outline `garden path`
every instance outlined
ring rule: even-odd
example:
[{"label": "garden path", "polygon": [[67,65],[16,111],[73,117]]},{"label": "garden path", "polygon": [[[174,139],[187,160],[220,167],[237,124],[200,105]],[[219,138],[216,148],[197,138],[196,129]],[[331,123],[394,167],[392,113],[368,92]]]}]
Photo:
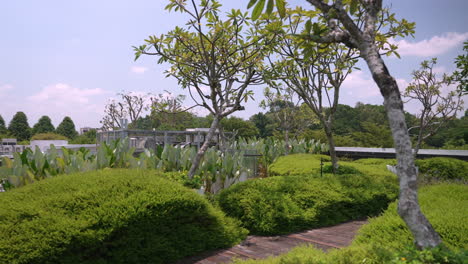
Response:
[{"label": "garden path", "polygon": [[231,248],[210,252],[181,260],[175,264],[186,264],[190,263],[205,264],[210,264],[229,263],[233,258],[246,259],[260,259],[285,253],[299,245],[310,244],[325,251],[335,248],[340,248],[348,246],[355,236],[357,231],[363,224],[368,222],[364,220],[352,221],[329,227],[325,227],[292,234],[276,236],[249,236],[242,243]]}]

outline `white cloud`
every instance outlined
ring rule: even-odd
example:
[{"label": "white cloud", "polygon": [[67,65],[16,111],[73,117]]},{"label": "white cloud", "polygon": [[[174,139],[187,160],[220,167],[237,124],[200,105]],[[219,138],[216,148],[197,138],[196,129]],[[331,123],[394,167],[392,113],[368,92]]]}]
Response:
[{"label": "white cloud", "polygon": [[5,85],[0,85],[0,96],[3,96],[8,95],[9,91],[11,91],[14,87],[12,85],[8,84],[3,84]]},{"label": "white cloud", "polygon": [[56,104],[63,104],[67,105],[77,103],[83,104],[84,103],[88,103],[91,97],[96,95],[100,95],[106,92],[100,88],[88,89],[82,89],[71,86],[67,84],[59,83],[58,84],[47,86],[42,89],[39,93],[26,98],[33,102],[39,103],[44,102],[50,102]]},{"label": "white cloud", "polygon": [[209,114],[210,114],[209,110],[203,107],[196,107],[190,110],[192,111],[189,111],[196,115],[199,116],[205,116]]},{"label": "white cloud", "polygon": [[437,56],[442,54],[459,45],[468,39],[468,32],[465,33],[449,32],[439,36],[434,36],[431,38],[416,42],[411,42],[404,40],[398,40],[390,39],[390,43],[395,44],[399,47],[397,51],[400,55],[417,56],[426,57],[433,56]]},{"label": "white cloud", "polygon": [[137,74],[141,74],[145,73],[148,69],[148,68],[141,66],[132,66],[131,69],[132,72]]},{"label": "white cloud", "polygon": [[100,88],[85,89],[74,87],[68,84],[62,83],[55,84],[46,86],[37,93],[26,98],[26,103],[21,105],[24,110],[31,118],[31,126],[41,115],[49,115],[56,125],[66,116],[70,116],[75,123],[76,129],[85,126],[94,126],[98,124],[104,112],[105,98],[108,92]]},{"label": "white cloud", "polygon": [[342,86],[342,95],[351,96],[355,99],[366,99],[364,98],[379,96],[380,92],[373,79],[362,71],[355,71],[348,75],[344,82]]},{"label": "white cloud", "polygon": [[408,85],[409,85],[409,82],[404,79],[398,79],[397,77],[396,81],[398,85],[400,92],[402,92],[403,93]]},{"label": "white cloud", "polygon": [[[358,102],[373,104],[383,104],[383,97],[380,92],[380,90],[370,75],[362,71],[355,71],[348,75],[341,88],[340,104],[347,104],[353,106]],[[403,92],[409,83],[404,79],[396,78],[396,81],[401,92]]]},{"label": "white cloud", "polygon": [[[202,94],[208,95],[212,92],[211,91],[210,87],[206,86],[201,86],[199,87],[201,92],[202,92]],[[197,89],[191,86],[190,88],[189,88],[193,95],[198,97],[198,94]]]},{"label": "white cloud", "polygon": [[448,71],[446,67],[444,66],[437,66],[433,67],[433,73],[437,74],[442,75],[445,73],[448,73]]}]

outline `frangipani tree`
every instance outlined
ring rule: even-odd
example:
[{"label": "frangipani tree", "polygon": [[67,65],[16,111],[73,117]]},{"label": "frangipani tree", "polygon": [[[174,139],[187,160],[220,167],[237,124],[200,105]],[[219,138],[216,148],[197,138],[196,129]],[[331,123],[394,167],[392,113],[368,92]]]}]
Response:
[{"label": "frangipani tree", "polygon": [[459,55],[455,60],[455,64],[457,68],[457,70],[453,72],[454,73],[450,76],[449,76],[448,80],[451,84],[453,82],[457,84],[457,88],[459,93],[463,95],[468,95],[468,41],[465,41],[464,44],[463,50],[464,54]]},{"label": "frangipani tree", "polygon": [[[253,92],[249,86],[262,84],[261,69],[265,57],[276,40],[275,32],[278,28],[276,24],[264,25],[260,21],[252,22],[246,13],[236,10],[229,12],[224,20],[219,13],[221,5],[218,1],[212,0],[191,1],[185,0],[171,0],[165,9],[179,11],[190,17],[185,28],[177,27],[168,33],[158,36],[149,36],[144,45],[135,48],[136,59],[142,55],[153,55],[159,57],[158,63],[168,63],[172,66],[167,72],[167,77],[174,77],[183,88],[187,89],[190,96],[196,104],[208,110],[214,118],[204,143],[198,151],[188,176],[193,177],[205,152],[209,146],[221,119],[237,111],[244,110],[243,103],[253,96]],[[267,32],[274,32],[271,34],[264,34]]]},{"label": "frangipani tree", "polygon": [[265,76],[269,84],[273,86],[283,83],[300,97],[318,118],[324,129],[328,142],[334,172],[338,167],[338,159],[335,150],[335,145],[333,135],[333,120],[338,104],[341,85],[355,66],[357,59],[355,51],[341,44],[335,43],[324,45],[311,42],[303,38],[313,32],[325,31],[326,27],[317,23],[312,23],[314,13],[298,8],[294,10],[287,10],[284,25],[285,32],[280,37],[280,44],[276,46],[274,54],[269,57],[270,66],[265,70]]},{"label": "frangipani tree", "polygon": [[463,101],[461,98],[461,93],[456,91],[450,91],[445,95],[442,91],[443,86],[449,85],[448,77],[438,78],[432,69],[438,61],[435,57],[429,61],[423,61],[420,68],[412,73],[413,77],[413,81],[407,86],[404,93],[404,97],[415,101],[422,106],[420,113],[417,116],[419,120],[418,126],[408,129],[418,128],[418,132],[416,142],[414,149],[414,156],[416,157],[423,141],[432,136],[449,121],[455,118],[458,111],[463,110]]},{"label": "frangipani tree", "polygon": [[104,114],[105,114],[103,118],[100,122],[104,130],[111,130],[120,129],[124,128],[125,124],[124,125],[125,120],[130,120],[130,124],[134,124],[140,117],[144,110],[147,110],[149,106],[148,105],[147,101],[151,94],[141,94],[133,92],[127,92],[123,91],[123,92],[117,94],[120,98],[120,100],[114,99],[110,99],[106,106],[105,105]]},{"label": "frangipani tree", "polygon": [[[405,222],[412,233],[417,247],[422,248],[434,247],[440,244],[442,240],[420,209],[417,192],[417,178],[410,138],[407,129],[401,96],[397,83],[387,67],[381,55],[386,54],[393,54],[400,56],[396,52],[397,47],[387,41],[397,36],[404,37],[414,33],[414,23],[410,23],[404,19],[397,20],[394,14],[390,12],[388,8],[383,8],[383,0],[304,0],[316,8],[312,11],[317,16],[325,20],[326,30],[313,31],[305,37],[312,42],[324,44],[341,43],[352,49],[356,50],[368,66],[370,72],[384,99],[384,104],[392,133],[398,162],[397,171],[400,183],[400,192],[398,208],[399,214]],[[266,12],[271,13],[275,6],[282,17],[284,17],[286,0],[249,0],[248,8],[254,6],[253,14],[262,13],[266,2],[267,6]]]},{"label": "frangipani tree", "polygon": [[274,122],[273,126],[281,133],[284,138],[285,148],[285,155],[288,155],[291,147],[289,141],[291,136],[294,137],[301,133],[305,129],[317,121],[306,114],[302,106],[302,100],[296,96],[293,90],[288,87],[278,86],[271,89],[268,87],[264,89],[264,95],[265,99],[259,104],[263,109],[268,109],[268,113]]}]

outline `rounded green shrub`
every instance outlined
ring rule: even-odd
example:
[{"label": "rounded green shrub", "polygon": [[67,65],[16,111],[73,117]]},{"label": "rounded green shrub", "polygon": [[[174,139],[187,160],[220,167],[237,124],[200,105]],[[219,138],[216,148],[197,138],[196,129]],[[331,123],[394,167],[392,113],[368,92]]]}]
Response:
[{"label": "rounded green shrub", "polygon": [[374,215],[385,209],[388,203],[397,197],[397,186],[393,187],[393,192],[379,184],[373,183],[370,177],[363,175],[337,175],[336,177],[328,176],[323,178],[306,176],[281,176],[257,179],[237,184],[221,192],[215,199],[226,214],[241,220],[243,226],[253,233],[265,235],[282,234],[316,227],[327,226],[353,219],[361,218],[370,215]]},{"label": "rounded green shrub", "polygon": [[235,244],[246,236],[247,231],[239,226],[236,220],[226,217],[220,210],[213,207],[206,199],[189,189],[147,171],[106,169],[98,171],[56,177],[4,193],[0,193],[0,261],[4,263],[166,263],[207,250],[225,247]]},{"label": "rounded green shrub", "polygon": [[451,180],[457,179],[460,180],[468,180],[468,162],[452,158],[436,157],[438,158],[432,158],[420,160],[415,161],[417,166],[418,166],[421,177],[428,179]]}]

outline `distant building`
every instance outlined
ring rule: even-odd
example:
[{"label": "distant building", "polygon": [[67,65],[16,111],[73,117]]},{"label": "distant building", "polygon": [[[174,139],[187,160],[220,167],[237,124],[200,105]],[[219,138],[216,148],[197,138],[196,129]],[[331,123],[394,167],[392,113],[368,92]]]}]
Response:
[{"label": "distant building", "polygon": [[92,130],[97,130],[97,128],[85,127],[81,128],[80,129],[80,133],[81,135]]},{"label": "distant building", "polygon": [[[188,145],[196,146],[199,148],[204,142],[209,131],[209,128],[192,128],[185,131],[171,131],[149,130],[123,129],[108,131],[97,131],[97,143],[100,144],[105,141],[108,144],[113,141],[119,139],[129,138],[131,147],[135,147],[137,151],[141,151],[144,149],[154,149],[158,146],[162,146],[166,144],[187,146]],[[217,145],[220,140],[220,134],[218,130],[217,129],[209,145]],[[231,132],[226,132],[225,135],[231,135]]]},{"label": "distant building", "polygon": [[83,147],[89,149],[93,154],[97,152],[97,144],[68,144],[68,140],[32,140],[29,145],[18,145],[16,139],[12,138],[4,139],[0,140],[0,157],[5,156],[11,158],[13,158],[15,152],[22,152],[26,149],[29,148],[36,151],[36,146],[43,153],[48,152],[52,144],[60,154],[62,151],[61,149],[62,147],[76,151]]},{"label": "distant building", "polygon": [[21,152],[28,146],[22,145],[18,145],[17,143],[17,139],[13,138],[5,138],[0,141],[0,155],[11,155],[15,152]]},{"label": "distant building", "polygon": [[32,140],[30,143],[29,147],[33,150],[35,150],[37,146],[39,148],[41,152],[45,152],[49,150],[51,145],[53,145],[57,148],[66,147],[69,145],[67,140]]}]

